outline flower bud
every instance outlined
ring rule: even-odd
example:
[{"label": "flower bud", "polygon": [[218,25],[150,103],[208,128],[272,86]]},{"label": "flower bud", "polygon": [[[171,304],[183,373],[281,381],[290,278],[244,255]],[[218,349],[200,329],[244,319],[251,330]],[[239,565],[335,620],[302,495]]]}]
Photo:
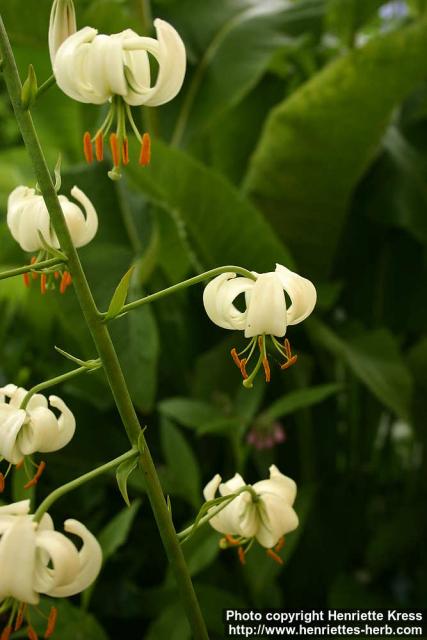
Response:
[{"label": "flower bud", "polygon": [[22,108],[26,110],[30,108],[34,102],[38,90],[36,73],[32,64],[29,65],[28,75],[22,87],[21,94],[21,102]]},{"label": "flower bud", "polygon": [[57,52],[62,43],[70,36],[75,33],[77,29],[75,11],[73,3],[73,0],[54,0],[51,11],[49,29],[49,47],[51,62],[53,63]]}]

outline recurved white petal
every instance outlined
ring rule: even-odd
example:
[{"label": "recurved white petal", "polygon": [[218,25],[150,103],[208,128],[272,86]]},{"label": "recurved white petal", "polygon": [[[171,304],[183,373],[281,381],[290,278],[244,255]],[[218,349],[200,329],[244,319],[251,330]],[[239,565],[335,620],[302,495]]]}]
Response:
[{"label": "recurved white petal", "polygon": [[66,597],[74,595],[84,590],[95,580],[98,575],[102,565],[102,553],[101,548],[97,540],[84,525],[76,520],[70,519],[65,521],[64,526],[65,531],[79,536],[83,540],[83,545],[78,553],[79,559],[79,570],[76,576],[72,579],[49,590],[47,594],[56,597]]},{"label": "recurved white petal", "polygon": [[20,515],[25,515],[29,513],[30,507],[30,499],[26,499],[17,502],[1,506],[0,507],[0,516],[9,515],[15,516]]},{"label": "recurved white petal", "polygon": [[97,30],[90,27],[85,27],[66,39],[57,51],[53,65],[53,69],[56,81],[61,90],[70,97],[78,101],[86,103],[102,104],[109,98],[102,95],[95,95],[92,85],[88,82],[87,73],[88,62],[87,58],[91,44],[97,35]]},{"label": "recurved white petal", "polygon": [[203,490],[203,494],[206,501],[213,500],[220,484],[222,479],[220,475],[216,474],[207,484]]},{"label": "recurved white petal", "polygon": [[311,314],[315,306],[317,298],[316,289],[311,281],[303,277],[281,265],[277,264],[275,272],[281,282],[283,287],[290,298],[292,303],[287,311],[287,324],[292,325],[300,323]]},{"label": "recurved white petal", "polygon": [[259,481],[252,486],[258,495],[269,494],[274,495],[283,500],[283,502],[293,506],[297,491],[296,483],[290,478],[281,473],[275,465],[270,465],[270,479]]},{"label": "recurved white petal", "polygon": [[273,547],[283,535],[292,531],[297,528],[299,523],[297,515],[291,506],[285,503],[283,499],[276,495],[272,494],[263,494],[257,504],[259,519],[259,526],[256,535],[257,541],[263,546],[267,548]]},{"label": "recurved white petal", "polygon": [[73,237],[73,230],[67,220],[67,226],[69,226],[73,241],[76,247],[82,247],[89,243],[94,237],[98,229],[98,218],[97,213],[92,203],[85,193],[75,186],[71,189],[71,194],[84,208],[86,215],[85,222],[78,227],[75,232]]},{"label": "recurved white petal", "polygon": [[56,396],[52,395],[49,398],[50,405],[61,412],[59,417],[57,420],[57,432],[53,449],[40,449],[40,451],[48,451],[59,450],[68,444],[71,440],[75,432],[76,423],[74,415],[62,399]]},{"label": "recurved white petal", "polygon": [[27,416],[24,410],[14,408],[9,405],[3,404],[0,407],[0,456],[4,457],[9,463],[16,464],[21,461],[23,456],[17,441],[25,420]]},{"label": "recurved white petal", "polygon": [[0,603],[7,597],[12,597],[21,602],[25,602],[29,604],[37,604],[40,598],[34,589],[33,580],[35,565],[35,525],[29,516],[16,516],[11,524],[1,537],[0,544]]},{"label": "recurved white petal", "polygon": [[136,77],[138,83],[134,90],[125,97],[126,101],[133,106],[141,105],[158,106],[167,102],[174,98],[180,90],[184,80],[186,68],[186,56],[185,47],[177,31],[166,21],[157,19],[153,22],[156,29],[157,39],[144,37],[126,40],[124,47],[130,51],[145,50],[152,54],[157,60],[159,67],[155,85],[147,90],[144,86],[145,80],[141,84]]},{"label": "recurved white petal", "polygon": [[246,292],[253,287],[254,282],[248,278],[242,277],[236,278],[236,273],[227,272],[216,277],[205,287],[203,295],[203,301],[206,312],[211,321],[223,328],[234,330],[244,330],[246,321],[246,310],[242,312],[237,309],[233,303],[239,294]]},{"label": "recurved white petal", "polygon": [[281,282],[275,273],[267,273],[259,275],[251,290],[246,320],[245,337],[250,338],[259,335],[266,334],[280,337],[286,334],[286,302]]},{"label": "recurved white petal", "polygon": [[[80,563],[78,551],[72,542],[62,534],[58,532],[45,530],[37,532],[36,541],[36,547],[45,553],[39,555],[35,568],[34,583],[35,590],[40,593],[48,594],[58,586],[68,584],[74,580],[80,571]],[[50,560],[52,567],[47,566]]]}]

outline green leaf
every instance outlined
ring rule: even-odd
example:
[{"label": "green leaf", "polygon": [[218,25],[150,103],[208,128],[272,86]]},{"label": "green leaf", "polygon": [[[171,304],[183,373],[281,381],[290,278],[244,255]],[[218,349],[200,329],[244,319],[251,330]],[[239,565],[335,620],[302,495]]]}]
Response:
[{"label": "green leaf", "polygon": [[244,198],[235,187],[222,176],[204,166],[183,151],[170,148],[159,140],[153,140],[151,165],[143,171],[135,164],[127,166],[129,173],[136,186],[152,201],[169,211],[173,211],[176,219],[180,219],[186,226],[196,253],[204,267],[208,268],[222,264],[237,264],[261,271],[271,270],[276,262],[292,266],[289,254],[257,209]]},{"label": "green leaf", "polygon": [[224,417],[220,411],[215,407],[207,403],[200,400],[194,400],[190,398],[180,397],[166,399],[159,403],[158,407],[160,412],[164,415],[176,421],[186,427],[198,430],[205,424],[215,419]]},{"label": "green leaf", "polygon": [[209,525],[206,525],[196,531],[183,547],[184,553],[189,571],[192,577],[196,575],[205,569],[214,562],[220,551],[218,541],[218,533],[212,529]]},{"label": "green leaf", "polygon": [[290,392],[277,400],[264,411],[259,418],[264,417],[271,420],[280,418],[312,405],[323,401],[332,395],[336,394],[342,387],[338,384],[326,384]]},{"label": "green leaf", "polygon": [[192,636],[189,625],[185,616],[181,604],[178,602],[165,607],[160,615],[150,626],[147,632],[144,636],[145,640],[165,640],[166,637],[169,640],[191,640]]},{"label": "green leaf", "polygon": [[319,321],[311,319],[306,325],[313,340],[338,357],[343,359],[353,372],[370,390],[381,402],[405,420],[409,419],[412,388],[412,379],[408,370],[403,361],[394,337],[385,328],[365,333],[349,340],[342,339]]},{"label": "green leaf", "polygon": [[135,458],[131,458],[121,463],[117,469],[116,474],[116,478],[118,486],[124,500],[128,507],[130,507],[130,503],[128,495],[127,486],[128,478],[136,468],[138,464],[138,456],[135,454]]},{"label": "green leaf", "polygon": [[[75,606],[65,599],[56,598],[54,599],[43,598],[40,603],[39,607],[43,611],[43,615],[47,618],[51,607],[56,607],[58,611],[57,620],[55,628],[55,635],[62,640],[108,640],[108,636],[93,615]],[[32,617],[32,623],[39,637],[43,637],[46,629],[46,620],[39,615]]]},{"label": "green leaf", "polygon": [[157,372],[159,349],[159,338],[156,320],[152,308],[147,305],[137,309],[133,310],[115,322],[111,327],[111,332],[127,382],[132,399],[139,410],[145,413],[150,411],[155,400],[157,385]]},{"label": "green leaf", "polygon": [[122,278],[115,291],[112,298],[106,315],[106,319],[114,318],[116,316],[120,313],[126,301],[127,296],[131,281],[132,276],[134,269],[133,265],[126,273]]},{"label": "green leaf", "polygon": [[[203,46],[203,51],[186,90],[173,142],[178,143],[186,130],[190,136],[210,125],[217,118],[239,103],[258,82],[266,70],[276,50],[290,46],[291,38],[283,33],[295,30],[296,23],[307,20],[307,9],[311,10],[316,17],[321,17],[321,3],[301,1],[296,6],[285,0],[265,0],[261,3],[245,2],[234,3],[218,2],[216,9],[221,21],[216,24],[211,3],[202,3],[195,7],[191,0],[180,6],[180,20],[187,10],[193,21],[189,28],[203,29],[203,23],[207,23],[210,28]],[[194,34],[194,39],[200,40],[200,34]],[[242,46],[247,54],[241,56]],[[211,31],[213,22],[215,31]]]},{"label": "green leaf", "polygon": [[126,541],[139,508],[141,504],[141,500],[135,500],[129,507],[124,509],[117,514],[113,518],[103,529],[98,536],[98,540],[102,548],[104,562],[116,552],[119,547],[123,545]]},{"label": "green leaf", "polygon": [[196,457],[192,449],[180,431],[170,420],[163,418],[161,422],[161,437],[162,447],[166,461],[170,482],[173,483],[175,493],[180,495],[192,504],[197,509],[200,503],[201,483],[199,464]]},{"label": "green leaf", "polygon": [[[102,530],[98,536],[98,540],[102,548],[103,560],[104,564],[126,541],[139,508],[141,504],[141,500],[135,500],[130,506],[124,509],[117,514],[112,519]],[[82,599],[82,605],[87,610],[95,584],[93,583],[83,592]]]},{"label": "green leaf", "polygon": [[352,192],[377,153],[378,146],[394,109],[417,83],[421,82],[427,74],[427,22],[423,21],[415,25],[374,39],[363,47],[335,60],[275,108],[268,119],[252,160],[245,184],[245,190],[262,209],[281,237],[285,239],[303,273],[321,275],[329,270],[346,217]]}]

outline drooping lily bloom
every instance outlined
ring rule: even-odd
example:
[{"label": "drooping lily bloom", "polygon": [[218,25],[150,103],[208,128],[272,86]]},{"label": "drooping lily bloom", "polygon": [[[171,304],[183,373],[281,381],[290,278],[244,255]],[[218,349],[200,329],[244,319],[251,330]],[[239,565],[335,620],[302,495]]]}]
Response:
[{"label": "drooping lily bloom", "polygon": [[[179,91],[183,83],[186,67],[186,54],[183,42],[176,30],[165,21],[156,18],[154,22],[157,38],[142,37],[130,29],[111,35],[99,34],[95,28],[85,27],[66,39],[53,57],[53,70],[58,86],[70,97],[80,102],[100,105],[109,102],[111,105],[105,120],[93,138],[87,132],[84,137],[84,148],[87,161],[93,161],[93,142],[95,146],[97,160],[103,160],[103,140],[116,122],[118,126],[109,138],[115,169],[109,174],[113,179],[120,177],[119,165],[129,163],[126,125],[127,120],[141,144],[140,165],[148,164],[150,152],[148,134],[141,135],[131,113],[131,106],[159,106],[173,99]],[[158,66],[157,79],[152,85],[149,54],[156,60]]]},{"label": "drooping lily bloom", "polygon": [[[31,397],[25,409],[20,408],[27,393],[26,389],[20,388],[13,384],[9,384],[0,389],[0,455],[11,464],[19,464],[25,456],[38,452],[50,452],[58,450],[67,445],[74,435],[76,424],[74,415],[63,401],[58,397],[53,395],[49,396],[49,401],[41,394],[36,394]],[[57,409],[60,413],[59,418],[51,409]]]},{"label": "drooping lily bloom", "polygon": [[[42,195],[37,195],[35,189],[24,186],[19,186],[10,193],[8,200],[7,223],[12,235],[24,251],[31,252],[43,249],[43,245],[39,233],[48,245],[59,249],[59,242],[51,224],[49,213]],[[63,195],[58,196],[73,243],[77,247],[82,247],[89,243],[94,237],[98,228],[98,218],[95,208],[87,196],[78,188],[74,186],[71,191],[71,195],[81,204],[85,211],[85,216],[80,207]]]},{"label": "drooping lily bloom", "polygon": [[52,63],[59,48],[66,39],[77,31],[75,11],[73,1],[74,0],[54,0],[51,10],[49,28],[49,50]]},{"label": "drooping lily bloom", "polygon": [[[292,356],[289,342],[286,338],[282,346],[276,338],[284,338],[288,326],[300,323],[310,315],[316,304],[316,290],[312,282],[281,265],[277,264],[275,271],[261,274],[254,272],[255,280],[245,277],[236,277],[235,273],[224,273],[213,279],[205,288],[203,298],[205,309],[210,319],[219,326],[226,329],[244,331],[245,338],[250,338],[250,343],[239,355],[234,348],[231,355],[243,374],[245,386],[251,387],[255,376],[261,365],[263,365],[267,382],[270,380],[270,369],[267,355],[266,336],[270,336],[274,346],[285,361],[281,368],[287,368],[296,361],[296,356]],[[257,346],[259,347],[259,359],[253,371],[248,377],[246,366]],[[245,295],[245,309],[241,312],[233,303],[240,294]],[[290,297],[291,305],[287,308],[285,293]],[[245,358],[240,358],[245,352],[249,352]]]},{"label": "drooping lily bloom", "polygon": [[[256,483],[250,486],[250,490],[241,491],[234,499],[208,521],[214,529],[227,535],[222,546],[237,546],[241,549],[240,558],[244,557],[244,548],[249,546],[255,538],[260,545],[271,551],[270,555],[277,560],[274,548],[281,547],[283,535],[297,528],[298,524],[298,518],[292,506],[295,500],[297,488],[294,481],[281,473],[273,464],[270,468],[270,478]],[[217,474],[204,488],[204,496],[207,501],[213,500],[218,490],[221,496],[229,496],[240,490],[247,485],[238,473],[231,479],[225,483],[221,482],[221,476]],[[218,510],[219,505],[210,509],[208,513]]]},{"label": "drooping lily bloom", "polygon": [[[7,599],[11,599],[9,608],[17,610],[15,603],[21,603],[17,615],[22,619],[9,622],[8,630],[14,624],[15,629],[19,627],[27,613],[25,605],[38,605],[41,594],[56,598],[68,597],[79,593],[88,587],[98,576],[102,562],[102,552],[98,541],[82,523],[73,519],[65,520],[64,530],[79,537],[83,543],[79,551],[71,540],[61,533],[55,531],[51,516],[46,513],[38,524],[29,513],[30,500],[24,501],[0,507],[0,605]],[[44,637],[50,637],[51,630]]]}]

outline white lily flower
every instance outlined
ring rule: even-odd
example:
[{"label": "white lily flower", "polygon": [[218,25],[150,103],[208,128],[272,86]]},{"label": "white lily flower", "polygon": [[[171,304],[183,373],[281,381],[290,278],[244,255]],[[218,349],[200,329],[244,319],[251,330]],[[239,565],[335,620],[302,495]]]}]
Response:
[{"label": "white lily flower", "polygon": [[[267,382],[271,378],[267,355],[265,337],[269,335],[275,347],[286,360],[282,368],[286,368],[295,362],[297,356],[292,356],[288,339],[282,347],[275,337],[285,337],[287,326],[300,323],[310,315],[315,306],[317,297],[316,290],[312,282],[281,265],[277,264],[275,271],[261,274],[254,273],[256,280],[239,276],[231,272],[221,274],[212,280],[205,288],[203,298],[205,309],[212,322],[225,329],[244,331],[245,337],[251,339],[249,346],[239,354],[233,348],[232,357],[243,373],[245,386],[252,386],[252,379],[263,363]],[[258,343],[260,354],[254,373],[247,377],[245,366]],[[245,309],[241,312],[233,303],[240,294],[245,295]],[[285,293],[290,297],[291,305],[287,308]],[[238,357],[249,350],[249,357],[242,359]]]},{"label": "white lily flower", "polygon": [[[95,28],[85,27],[66,39],[56,53],[53,63],[53,69],[57,84],[65,94],[79,102],[97,104],[111,103],[110,111],[93,140],[87,131],[84,138],[85,157],[90,163],[93,159],[92,142],[96,141],[96,156],[98,160],[103,160],[103,140],[116,120],[117,131],[111,135],[110,140],[115,170],[110,177],[119,177],[118,170],[122,158],[125,165],[128,161],[128,146],[126,128],[127,119],[142,144],[140,163],[144,165],[149,162],[149,141],[148,134],[141,136],[133,119],[130,106],[159,106],[173,99],[181,89],[186,71],[186,56],[185,47],[177,31],[165,21],[156,18],[154,22],[157,38],[142,37],[130,29],[111,35],[99,34]],[[157,78],[152,86],[149,54],[156,60],[158,67]]]},{"label": "white lily flower", "polygon": [[[281,473],[276,466],[272,465],[269,470],[270,478],[251,485],[251,491],[242,491],[228,504],[209,520],[210,525],[216,530],[227,535],[229,544],[245,545],[256,539],[261,546],[270,549],[280,544],[283,536],[297,528],[298,524],[298,518],[293,508],[297,489],[294,481]],[[218,490],[221,496],[229,496],[247,486],[242,477],[238,474],[228,481],[223,483],[220,475],[217,474],[204,488],[204,496],[207,501],[213,500]],[[210,509],[207,513],[217,511],[220,505]]]},{"label": "white lily flower", "polygon": [[73,519],[65,520],[64,530],[81,538],[83,544],[78,552],[74,544],[63,534],[55,531],[51,516],[46,513],[38,524],[29,513],[30,501],[26,500],[20,502],[0,507],[0,604],[7,598],[13,598],[22,603],[37,605],[41,594],[53,597],[68,597],[79,593],[88,587],[98,576],[102,563],[102,552],[98,541],[82,523]]},{"label": "white lily flower", "polygon": [[[27,455],[37,452],[50,452],[58,450],[67,445],[74,435],[76,424],[74,415],[63,401],[58,397],[53,395],[49,396],[49,402],[42,394],[36,394],[32,396],[25,410],[20,408],[28,391],[11,383],[0,389],[0,455],[11,464],[17,464]],[[58,418],[51,408],[56,409],[61,413]]]},{"label": "white lily flower", "polygon": [[[24,186],[19,186],[8,196],[7,223],[13,237],[19,244],[24,251],[31,252],[44,249],[39,235],[40,233],[47,244],[55,248],[59,248],[59,242],[51,225],[50,216],[42,195],[37,195],[35,189]],[[58,196],[61,206],[73,243],[77,247],[81,247],[89,243],[94,237],[98,228],[98,218],[95,208],[87,196],[78,188],[74,186],[71,191],[71,195],[81,204],[85,211],[85,216],[79,206],[72,202],[64,195]]]},{"label": "white lily flower", "polygon": [[77,31],[75,11],[73,1],[74,0],[54,0],[50,14],[49,33],[49,48],[52,65],[59,48],[66,39]]}]

